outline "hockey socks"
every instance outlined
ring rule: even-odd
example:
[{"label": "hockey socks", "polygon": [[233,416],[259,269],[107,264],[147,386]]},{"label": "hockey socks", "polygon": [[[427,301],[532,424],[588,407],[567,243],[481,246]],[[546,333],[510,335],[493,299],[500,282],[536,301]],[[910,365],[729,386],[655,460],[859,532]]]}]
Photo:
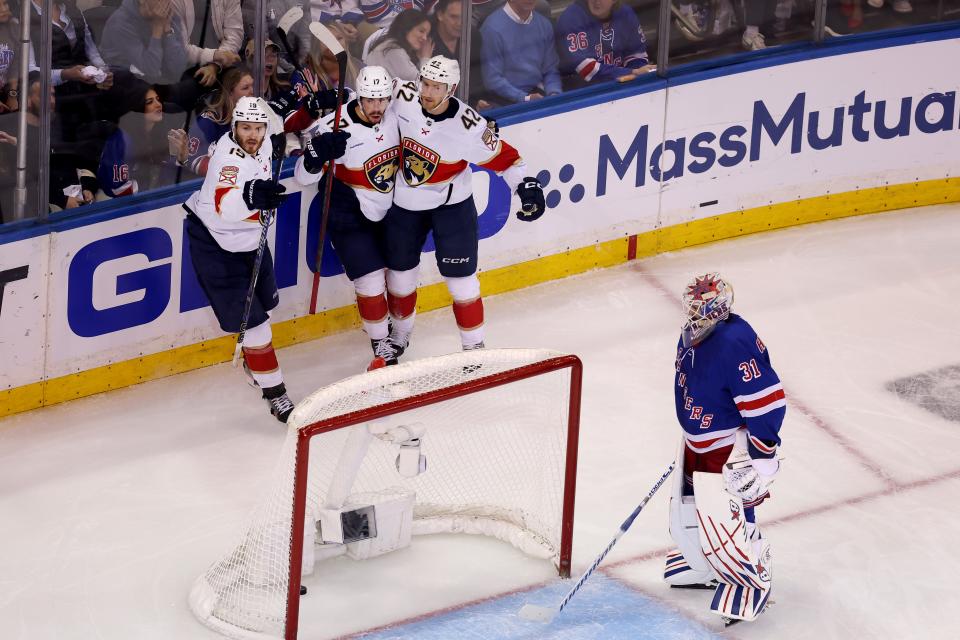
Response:
[{"label": "hockey socks", "polygon": [[453,310],[461,337],[461,342],[465,350],[469,350],[483,344],[484,338],[484,331],[483,327],[484,317],[483,303],[481,297],[467,302],[454,301]]},{"label": "hockey socks", "polygon": [[416,291],[406,295],[398,295],[388,291],[387,296],[387,301],[393,328],[393,333],[392,337],[396,338],[395,342],[401,347],[405,347],[415,322],[417,293]]},{"label": "hockey socks", "polygon": [[387,337],[389,331],[388,322],[388,306],[385,294],[385,282],[384,271],[380,269],[357,278],[353,283],[356,293],[357,307],[365,331],[372,340],[381,339]]},{"label": "hockey socks", "polygon": [[[253,378],[262,390],[282,384],[283,380],[282,373],[272,343],[272,334],[269,322],[265,322],[246,331],[243,349],[244,360]],[[259,346],[245,346],[247,345],[261,345]]]}]

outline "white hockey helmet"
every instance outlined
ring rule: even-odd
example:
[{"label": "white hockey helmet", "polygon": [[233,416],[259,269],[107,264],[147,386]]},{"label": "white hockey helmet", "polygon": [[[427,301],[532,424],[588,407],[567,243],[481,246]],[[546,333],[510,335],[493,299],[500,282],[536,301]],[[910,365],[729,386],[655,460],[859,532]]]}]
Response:
[{"label": "white hockey helmet", "polygon": [[385,68],[376,65],[364,67],[357,75],[356,82],[356,92],[359,97],[373,99],[391,98],[393,89],[393,80]]},{"label": "white hockey helmet", "polygon": [[716,272],[711,272],[701,276],[697,276],[686,285],[682,297],[682,304],[685,316],[685,323],[682,330],[683,345],[687,347],[697,344],[708,336],[719,322],[727,319],[731,312],[734,299],[733,287]]},{"label": "white hockey helmet", "polygon": [[425,78],[440,83],[445,83],[451,89],[460,82],[460,70],[458,61],[441,55],[437,55],[429,59],[421,66],[420,73],[420,77]]},{"label": "white hockey helmet", "polygon": [[231,128],[235,129],[237,123],[242,122],[263,123],[269,127],[270,121],[269,107],[262,98],[245,96],[240,98],[234,108],[232,116]]}]

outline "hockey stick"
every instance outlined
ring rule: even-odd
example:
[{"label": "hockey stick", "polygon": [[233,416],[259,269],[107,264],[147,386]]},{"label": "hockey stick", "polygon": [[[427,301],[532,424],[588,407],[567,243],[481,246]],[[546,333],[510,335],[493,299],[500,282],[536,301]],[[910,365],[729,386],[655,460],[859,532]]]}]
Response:
[{"label": "hockey stick", "polygon": [[[253,300],[260,269],[267,244],[268,230],[277,213],[276,209],[265,212],[261,211],[260,220],[262,228],[251,279],[247,291],[241,325],[238,334],[232,364],[234,368],[238,366]],[[278,182],[282,168],[283,152],[274,148],[272,160],[272,181],[275,186]],[[265,133],[265,137],[269,137],[271,128],[275,130],[279,126],[281,133],[283,128],[282,123],[276,121],[280,119],[274,114],[272,120]]]},{"label": "hockey stick", "polygon": [[[318,22],[313,22],[308,26],[311,33],[337,58],[339,71],[336,109],[333,129],[334,133],[339,132],[341,112],[344,95],[344,88],[347,60],[347,53],[333,34],[325,26]],[[320,229],[310,307],[310,313],[314,315],[317,311],[317,302],[322,262],[332,189],[335,165],[335,159],[331,158],[326,169],[326,181],[322,209]]]},{"label": "hockey stick", "polygon": [[622,524],[614,537],[586,571],[582,575],[574,586],[566,595],[559,605],[555,608],[526,604],[519,610],[518,615],[524,619],[547,623],[551,622],[565,607],[632,524],[641,511],[666,480],[676,466],[676,462],[672,462],[647,495]]},{"label": "hockey stick", "polygon": [[290,62],[292,63],[296,71],[300,73],[309,92],[313,93],[308,84],[306,75],[300,63],[297,59],[289,42],[287,35],[294,24],[301,20],[303,16],[303,9],[299,6],[295,6],[288,10],[280,19],[277,25],[277,30],[278,36]]}]

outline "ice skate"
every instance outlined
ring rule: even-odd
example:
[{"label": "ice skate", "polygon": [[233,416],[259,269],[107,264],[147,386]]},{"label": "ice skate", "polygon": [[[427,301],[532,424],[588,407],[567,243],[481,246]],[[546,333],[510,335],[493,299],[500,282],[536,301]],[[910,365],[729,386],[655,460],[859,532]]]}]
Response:
[{"label": "ice skate", "polygon": [[286,423],[295,406],[288,396],[284,384],[280,383],[281,384],[263,389],[263,397],[268,403],[270,407],[270,413],[280,421]]}]

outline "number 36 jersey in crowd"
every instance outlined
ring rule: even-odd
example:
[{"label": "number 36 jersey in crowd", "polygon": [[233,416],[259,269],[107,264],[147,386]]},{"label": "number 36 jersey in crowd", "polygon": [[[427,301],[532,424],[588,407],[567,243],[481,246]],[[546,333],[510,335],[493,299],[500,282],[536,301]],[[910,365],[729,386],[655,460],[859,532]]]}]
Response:
[{"label": "number 36 jersey in crowd", "polygon": [[736,314],[730,314],[728,320],[719,322],[711,334],[701,342],[686,349],[679,340],[676,360],[675,395],[677,417],[683,429],[687,447],[698,454],[734,444],[736,431],[742,427],[748,430],[749,451],[752,458],[768,458],[774,455],[780,442],[779,431],[786,412],[786,400],[780,380],[772,367],[767,349],[750,325]]},{"label": "number 36 jersey in crowd", "polygon": [[454,97],[449,98],[447,109],[441,114],[428,114],[422,109],[416,85],[412,82],[399,84],[394,93],[394,105],[399,123],[402,179],[398,179],[394,201],[398,206],[408,210],[423,211],[464,201],[472,195],[472,175],[469,162],[503,175],[512,194],[525,175],[526,166],[515,148],[500,139],[498,134],[480,114]]}]

